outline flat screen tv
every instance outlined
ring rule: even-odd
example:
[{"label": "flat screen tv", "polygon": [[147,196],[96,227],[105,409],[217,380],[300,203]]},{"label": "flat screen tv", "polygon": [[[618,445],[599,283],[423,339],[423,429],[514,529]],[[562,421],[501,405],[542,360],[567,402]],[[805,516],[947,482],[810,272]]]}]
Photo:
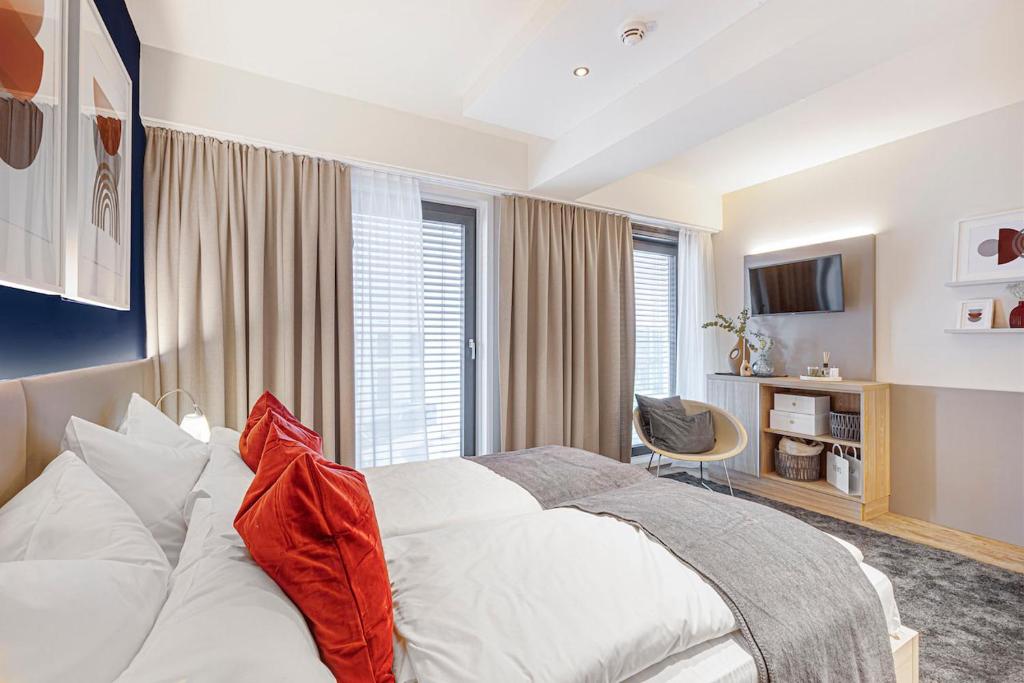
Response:
[{"label": "flat screen tv", "polygon": [[748,268],[749,279],[751,312],[754,316],[803,313],[840,312],[844,310],[842,255],[836,254],[812,259]]}]

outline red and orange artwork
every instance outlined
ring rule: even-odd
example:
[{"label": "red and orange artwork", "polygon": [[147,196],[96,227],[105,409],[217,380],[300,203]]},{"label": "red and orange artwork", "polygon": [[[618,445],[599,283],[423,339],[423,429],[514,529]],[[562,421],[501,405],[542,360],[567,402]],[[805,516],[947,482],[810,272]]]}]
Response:
[{"label": "red and orange artwork", "polygon": [[995,256],[998,264],[1003,265],[1011,262],[1019,258],[1024,260],[1024,230],[1018,230],[1014,228],[999,228],[996,238],[984,240],[977,245],[978,255],[989,258]]},{"label": "red and orange artwork", "polygon": [[120,205],[118,190],[122,168],[122,158],[120,151],[122,136],[122,121],[98,81],[93,78],[93,94],[96,117],[94,123],[94,142],[97,165],[92,197],[91,221],[96,228],[106,233],[117,243],[121,243]]},{"label": "red and orange artwork", "polygon": [[0,161],[15,169],[22,170],[31,166],[38,154],[42,139],[44,113],[32,101],[38,92],[42,81],[45,55],[42,47],[36,40],[43,23],[44,0],[0,0],[0,63]]}]

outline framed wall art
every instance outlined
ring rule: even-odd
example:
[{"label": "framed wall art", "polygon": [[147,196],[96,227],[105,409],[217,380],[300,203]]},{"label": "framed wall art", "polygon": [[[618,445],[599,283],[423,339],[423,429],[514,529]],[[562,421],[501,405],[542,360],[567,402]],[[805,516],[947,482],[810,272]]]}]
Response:
[{"label": "framed wall art", "polygon": [[62,216],[63,186],[63,144],[66,111],[63,82],[65,33],[64,0],[0,0],[0,283],[36,291],[59,294],[64,292],[64,236]]},{"label": "framed wall art", "polygon": [[993,324],[994,300],[988,297],[987,299],[976,299],[961,301],[960,306],[957,327],[959,329],[991,329]]},{"label": "framed wall art", "polygon": [[968,219],[960,222],[957,227],[954,255],[954,266],[953,283],[992,283],[1009,282],[1024,278],[1024,209]]},{"label": "framed wall art", "polygon": [[77,30],[69,34],[69,87],[75,92],[75,111],[68,116],[68,139],[75,161],[67,165],[66,222],[66,297],[118,309],[129,309],[130,303],[132,108],[132,81],[92,0],[70,0],[68,14]]}]

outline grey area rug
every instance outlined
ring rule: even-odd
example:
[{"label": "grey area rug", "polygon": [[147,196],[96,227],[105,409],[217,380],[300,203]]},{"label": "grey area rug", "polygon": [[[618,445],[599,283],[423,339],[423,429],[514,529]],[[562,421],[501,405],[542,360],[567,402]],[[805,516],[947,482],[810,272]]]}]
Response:
[{"label": "grey area rug", "polygon": [[[736,496],[773,507],[792,515],[815,527],[848,541],[862,550],[866,563],[887,574],[894,584],[896,598],[903,623],[920,632],[920,680],[926,682],[988,683],[1005,682],[1024,683],[1024,575],[973,560],[958,554],[930,547],[834,518],[753,495],[737,489]],[[685,473],[675,473],[667,476],[690,485],[699,485],[697,478]],[[712,489],[728,495],[728,488],[711,482]]]}]

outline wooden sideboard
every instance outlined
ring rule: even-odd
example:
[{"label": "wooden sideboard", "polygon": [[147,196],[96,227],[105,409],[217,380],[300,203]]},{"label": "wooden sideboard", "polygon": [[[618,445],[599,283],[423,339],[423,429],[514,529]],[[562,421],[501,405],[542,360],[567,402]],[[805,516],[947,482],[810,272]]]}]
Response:
[{"label": "wooden sideboard", "polygon": [[[890,490],[890,401],[888,384],[870,381],[817,382],[791,377],[762,378],[728,375],[708,375],[707,380],[707,401],[726,410],[738,418],[748,432],[748,446],[736,458],[728,462],[735,486],[762,496],[837,517],[856,521],[871,519],[888,511]],[[769,428],[769,416],[776,393],[792,393],[830,397],[832,409],[861,413],[861,437],[859,441],[848,441],[825,435],[810,436]],[[822,455],[821,478],[815,481],[795,481],[782,478],[774,470],[774,450],[783,436],[795,436],[823,442],[826,448]],[[861,495],[846,494],[825,481],[825,454],[834,443],[855,447],[861,452],[864,471],[864,489]],[[717,478],[718,473],[713,467],[711,474]]]}]

